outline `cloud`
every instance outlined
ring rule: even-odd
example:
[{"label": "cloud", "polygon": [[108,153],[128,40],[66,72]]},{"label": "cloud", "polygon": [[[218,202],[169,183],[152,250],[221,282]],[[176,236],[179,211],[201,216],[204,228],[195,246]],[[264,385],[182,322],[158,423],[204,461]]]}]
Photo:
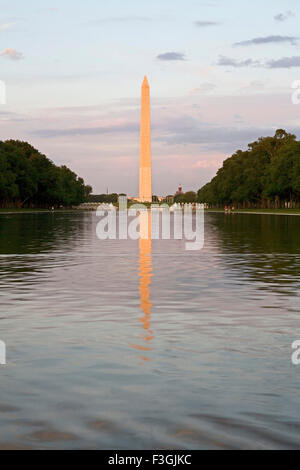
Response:
[{"label": "cloud", "polygon": [[5,31],[9,29],[15,25],[17,23],[7,23],[5,24],[0,24],[0,32]]},{"label": "cloud", "polygon": [[190,95],[194,95],[202,93],[205,93],[213,91],[216,87],[216,85],[212,83],[206,82],[201,84],[199,85],[201,86],[191,89],[189,92]]},{"label": "cloud", "polygon": [[8,49],[4,49],[0,54],[0,56],[6,57],[7,58],[11,60],[19,60],[23,58],[23,54],[20,52],[19,52],[12,48],[6,48]]},{"label": "cloud", "polygon": [[252,38],[254,39],[238,42],[233,44],[233,46],[249,46],[253,45],[270,44],[289,43],[296,46],[299,38],[294,36],[290,36],[270,35],[272,36]]},{"label": "cloud", "polygon": [[235,113],[234,116],[234,122],[240,124],[244,122],[244,119],[242,115],[238,113]]},{"label": "cloud", "polygon": [[92,21],[89,22],[89,24],[98,25],[96,24],[115,23],[121,23],[142,22],[149,22],[153,20],[149,17],[137,16],[128,16],[126,17],[111,17],[96,19]]},{"label": "cloud", "polygon": [[[184,188],[197,189],[213,177],[217,168],[213,164],[226,158],[239,148],[247,150],[247,144],[264,135],[273,135],[280,122],[280,126],[300,136],[300,131],[291,127],[298,125],[299,111],[298,106],[285,106],[289,100],[289,90],[281,94],[241,95],[238,89],[236,95],[221,95],[221,89],[218,85],[219,96],[206,95],[197,100],[192,96],[153,98],[152,117],[153,156],[154,192],[161,195],[175,192],[177,183],[182,183]],[[124,98],[91,105],[27,110],[22,122],[1,121],[0,131],[2,140],[17,138],[28,141],[58,164],[66,164],[93,186],[97,193],[105,192],[107,186],[118,192],[125,192],[131,195],[138,194],[139,124],[139,114],[140,102],[139,98]],[[241,114],[245,122],[236,122]],[[193,108],[196,100],[199,108]],[[282,110],[278,118],[278,109]],[[122,170],[116,172],[117,166]]]},{"label": "cloud", "polygon": [[177,52],[165,52],[167,53],[159,54],[157,57],[158,60],[167,61],[184,61],[185,59],[185,54]]},{"label": "cloud", "polygon": [[274,59],[263,62],[258,61],[250,58],[239,61],[235,59],[223,56],[220,56],[217,65],[222,66],[229,66],[237,68],[240,67],[261,67],[273,69],[285,68],[290,69],[288,68],[300,67],[300,56],[285,57],[278,59]]},{"label": "cloud", "polygon": [[280,59],[276,60],[271,60],[266,63],[267,67],[272,69],[279,68],[287,68],[300,67],[300,56],[295,56],[291,57],[284,57]]},{"label": "cloud", "polygon": [[218,59],[217,65],[222,66],[241,67],[255,66],[259,66],[261,62],[251,59],[246,59],[239,61],[235,59],[224,56],[219,56],[219,61]]},{"label": "cloud", "polygon": [[128,123],[124,124],[116,125],[93,127],[83,127],[64,129],[43,129],[35,131],[31,134],[45,138],[50,138],[72,136],[94,136],[106,134],[122,133],[131,132],[137,133],[139,128],[137,123]]},{"label": "cloud", "polygon": [[[248,142],[254,141],[260,135],[271,135],[274,129],[242,125],[241,120],[225,125],[202,122],[199,117],[195,117],[189,114],[180,114],[177,118],[173,117],[168,113],[162,117],[159,112],[157,117],[152,124],[153,138],[153,144],[156,149],[160,144],[169,146],[188,146],[189,149],[195,145],[200,145],[202,150],[232,152],[238,148],[246,147]],[[125,142],[130,143],[134,142],[135,147],[138,141],[139,122],[134,120],[132,115],[132,119],[119,122],[114,118],[97,126],[93,125],[78,125],[70,128],[64,127],[65,121],[64,117],[60,121],[60,125],[37,130],[31,131],[31,136],[47,140],[50,139],[54,146],[65,139],[72,139],[72,141],[80,142],[86,136],[85,142],[90,139],[92,143],[96,140],[99,144],[99,139],[101,136],[102,148],[102,153],[106,149],[106,145],[113,148],[116,146],[116,155],[119,153],[118,144],[122,140],[122,145],[126,146]],[[87,118],[82,120],[82,114],[79,122],[84,122]],[[138,151],[136,146],[133,151]],[[50,122],[55,122],[52,118]]]},{"label": "cloud", "polygon": [[245,148],[249,142],[256,140],[260,135],[271,135],[274,133],[272,128],[262,128],[254,126],[243,126],[239,125],[233,126],[224,126],[214,125],[200,121],[190,116],[184,115],[177,118],[170,119],[166,125],[161,127],[160,133],[154,140],[160,141],[168,145],[183,145],[200,144],[202,148],[211,150],[234,151],[238,148]]},{"label": "cloud", "polygon": [[195,21],[194,24],[198,27],[202,28],[214,26],[220,25],[222,23],[210,21]]},{"label": "cloud", "polygon": [[28,122],[28,119],[24,119],[26,118],[21,115],[13,112],[7,111],[1,111],[0,114],[0,121],[5,122]]},{"label": "cloud", "polygon": [[190,148],[194,146],[201,149],[201,152],[215,152],[232,154],[238,150],[236,149],[247,149],[249,143],[255,141],[261,136],[266,136],[273,135],[275,131],[275,128],[246,127],[239,128],[234,126],[230,127],[221,127],[206,126],[206,125],[199,128],[191,129],[181,134],[179,133],[162,137],[157,140],[162,142],[170,147],[179,145],[190,149]]},{"label": "cloud", "polygon": [[194,165],[194,168],[199,168],[203,169],[212,168],[218,168],[222,166],[223,160],[217,158],[213,158],[209,160],[206,159],[197,161]]},{"label": "cloud", "polygon": [[261,91],[264,90],[268,82],[269,81],[256,80],[252,80],[246,85],[241,86],[240,90],[244,92],[252,92],[256,93]]},{"label": "cloud", "polygon": [[277,21],[282,22],[286,20],[291,17],[295,16],[295,14],[291,11],[290,10],[285,13],[281,13],[274,16],[274,19]]}]

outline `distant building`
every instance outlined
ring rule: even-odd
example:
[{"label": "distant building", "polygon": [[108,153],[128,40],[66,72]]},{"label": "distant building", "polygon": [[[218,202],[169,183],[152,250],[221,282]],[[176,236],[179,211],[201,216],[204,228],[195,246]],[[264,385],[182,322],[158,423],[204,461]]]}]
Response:
[{"label": "distant building", "polygon": [[165,199],[167,203],[172,204],[174,203],[174,195],[167,195]]},{"label": "distant building", "polygon": [[182,195],[183,194],[182,187],[183,186],[179,185],[178,189],[175,195],[175,196],[180,195]]}]

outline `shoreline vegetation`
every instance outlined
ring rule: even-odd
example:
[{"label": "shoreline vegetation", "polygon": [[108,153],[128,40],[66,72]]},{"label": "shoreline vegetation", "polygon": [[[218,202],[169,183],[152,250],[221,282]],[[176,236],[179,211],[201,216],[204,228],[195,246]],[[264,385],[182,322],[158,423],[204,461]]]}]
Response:
[{"label": "shoreline vegetation", "polygon": [[207,204],[209,208],[223,208],[228,205],[238,210],[243,209],[268,210],[293,209],[300,208],[300,142],[296,140],[296,136],[288,133],[282,129],[278,129],[273,137],[262,137],[249,145],[246,151],[239,150],[229,158],[224,161],[216,176],[198,191],[198,201]]},{"label": "shoreline vegetation", "polygon": [[[286,215],[293,216],[291,215],[299,216],[300,214],[300,208],[298,209],[253,209],[249,208],[251,209],[240,209],[232,210],[228,215],[241,214],[266,215]],[[225,213],[224,209],[220,209],[214,208],[216,209],[206,209],[205,212],[212,213]]]},{"label": "shoreline vegetation", "polygon": [[[256,141],[249,144],[246,151],[239,150],[223,162],[223,165],[212,180],[196,192],[190,191],[184,193],[179,190],[176,194],[160,198],[153,196],[153,203],[162,203],[170,205],[177,203],[184,204],[203,203],[207,211],[224,211],[228,213],[249,213],[298,215],[300,211],[300,141],[296,141],[296,136],[278,128],[273,137],[261,137]],[[126,194],[92,194],[92,187],[84,184],[84,180],[65,166],[57,166],[44,155],[28,143],[16,140],[8,140],[0,143],[0,213],[15,212],[66,210],[88,210],[88,208],[79,206],[86,204],[94,205],[102,203],[118,205],[118,197]],[[138,201],[132,199],[128,199],[128,206]]]},{"label": "shoreline vegetation", "polygon": [[[59,208],[54,210],[41,208],[0,208],[0,215],[16,214],[20,214],[53,213],[78,212],[91,212],[96,210],[81,209],[79,208]],[[233,210],[229,213],[225,214],[228,215],[242,214],[265,215],[279,215],[296,216],[300,216],[300,208],[298,209],[239,209]],[[224,209],[205,209],[205,213],[225,213]]]},{"label": "shoreline vegetation", "polygon": [[13,208],[41,208],[48,209],[53,207],[70,206],[78,205],[83,202],[93,189],[89,186],[86,186],[83,179],[79,177],[65,165],[57,166],[49,159],[28,143],[16,140],[8,140],[4,142],[0,141],[0,208],[10,209]]}]

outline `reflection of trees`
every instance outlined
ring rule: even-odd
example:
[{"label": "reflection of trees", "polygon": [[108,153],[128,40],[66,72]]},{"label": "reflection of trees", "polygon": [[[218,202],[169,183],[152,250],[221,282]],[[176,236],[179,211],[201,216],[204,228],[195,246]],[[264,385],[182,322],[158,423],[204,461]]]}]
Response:
[{"label": "reflection of trees", "polygon": [[[15,258],[16,262],[12,262],[12,258],[1,257],[1,267],[10,272],[17,270],[27,272],[35,271],[34,255],[45,253],[50,254],[62,250],[66,252],[73,249],[84,230],[86,230],[86,217],[90,217],[90,214],[66,212],[57,213],[58,212],[5,214],[0,215],[0,255],[33,255],[29,257],[27,263],[22,256],[22,263],[17,262],[19,258]],[[40,265],[40,260],[36,266]]]},{"label": "reflection of trees", "polygon": [[0,216],[0,254],[35,254],[59,249],[63,245],[71,238],[75,239],[79,232],[83,230],[85,223],[85,218],[81,214],[63,212],[59,213],[55,212],[40,213],[4,214]]},{"label": "reflection of trees", "polygon": [[[271,215],[237,214],[228,215],[220,214],[208,214],[208,233],[217,228],[218,234],[218,245],[226,256],[222,258],[226,264],[230,263],[231,269],[238,270],[242,275],[247,276],[254,280],[270,283],[279,284],[299,283],[300,263],[300,246],[299,242],[300,224],[300,217],[294,216],[277,216]],[[210,238],[210,232],[206,236]]]}]

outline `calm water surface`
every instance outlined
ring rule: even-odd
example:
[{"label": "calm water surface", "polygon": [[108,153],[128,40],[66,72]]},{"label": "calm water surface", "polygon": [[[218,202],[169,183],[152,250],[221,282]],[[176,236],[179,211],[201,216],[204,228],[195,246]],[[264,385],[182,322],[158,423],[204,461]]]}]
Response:
[{"label": "calm water surface", "polygon": [[7,366],[0,366],[0,448],[35,448],[143,449],[166,448],[177,449],[300,448],[300,368],[291,364],[291,343],[300,338],[300,217],[289,216],[207,214],[205,248],[201,251],[184,251],[184,241],[101,241],[96,238],[95,228],[98,221],[95,213],[0,214],[0,338],[7,344]]}]

